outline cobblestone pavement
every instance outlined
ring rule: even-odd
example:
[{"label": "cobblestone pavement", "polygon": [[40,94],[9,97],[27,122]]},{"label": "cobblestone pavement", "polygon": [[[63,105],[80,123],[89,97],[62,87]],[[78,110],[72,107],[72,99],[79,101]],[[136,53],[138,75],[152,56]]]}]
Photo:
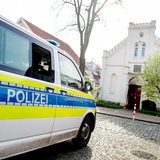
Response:
[{"label": "cobblestone pavement", "polygon": [[134,121],[134,122],[130,119],[122,118],[111,116],[101,114],[97,114],[97,118],[96,127],[93,133],[90,141],[87,147],[83,149],[78,150],[74,150],[72,145],[69,143],[64,143],[56,145],[30,153],[20,156],[14,158],[14,160],[33,160],[31,159],[38,160],[95,160],[160,160],[160,125],[158,124],[149,123],[138,121]]}]

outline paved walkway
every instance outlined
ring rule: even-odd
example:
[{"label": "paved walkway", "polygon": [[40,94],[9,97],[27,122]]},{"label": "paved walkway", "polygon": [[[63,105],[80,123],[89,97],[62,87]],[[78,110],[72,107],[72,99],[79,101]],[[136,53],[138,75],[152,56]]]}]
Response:
[{"label": "paved walkway", "polygon": [[[127,109],[116,109],[101,107],[97,107],[97,113],[105,114],[110,115],[121,117],[123,117],[133,119],[133,110]],[[156,116],[149,115],[140,113],[137,112],[135,115],[135,120],[139,120],[153,123],[160,124],[160,117]]]}]

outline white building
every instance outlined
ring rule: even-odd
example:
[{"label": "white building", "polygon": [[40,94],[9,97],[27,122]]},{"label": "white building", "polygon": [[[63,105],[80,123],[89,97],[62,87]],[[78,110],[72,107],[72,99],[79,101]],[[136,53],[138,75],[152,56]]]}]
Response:
[{"label": "white building", "polygon": [[100,84],[101,88],[99,99],[115,102],[119,102],[124,105],[128,103],[131,108],[133,108],[133,104],[136,103],[139,107],[141,100],[141,91],[138,89],[142,88],[136,83],[135,78],[136,72],[140,72],[143,68],[143,64],[147,57],[159,51],[160,51],[160,40],[155,34],[156,25],[156,21],[152,21],[149,23],[140,23],[136,24],[132,23],[129,23],[128,36],[124,39],[117,45],[109,51],[104,50],[102,61],[102,67],[101,80]]}]

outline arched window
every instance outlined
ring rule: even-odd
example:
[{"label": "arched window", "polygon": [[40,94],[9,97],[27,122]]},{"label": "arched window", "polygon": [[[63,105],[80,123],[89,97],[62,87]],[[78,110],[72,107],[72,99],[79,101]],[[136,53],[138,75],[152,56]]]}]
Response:
[{"label": "arched window", "polygon": [[116,90],[116,81],[117,77],[115,73],[114,74],[113,73],[111,77],[110,88],[110,94],[115,94]]},{"label": "arched window", "polygon": [[145,57],[145,47],[146,45],[144,41],[142,45],[142,49],[141,56],[144,57]]},{"label": "arched window", "polygon": [[139,48],[137,41],[135,44],[134,57],[137,57],[138,55],[138,46]]}]

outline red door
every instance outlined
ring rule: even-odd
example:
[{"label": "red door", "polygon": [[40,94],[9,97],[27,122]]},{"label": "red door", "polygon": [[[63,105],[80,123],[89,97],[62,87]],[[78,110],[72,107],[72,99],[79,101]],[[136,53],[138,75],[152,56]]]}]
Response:
[{"label": "red door", "polygon": [[128,107],[132,109],[134,108],[134,105],[135,103],[138,109],[140,105],[141,89],[141,86],[135,85],[129,85],[128,96]]}]

